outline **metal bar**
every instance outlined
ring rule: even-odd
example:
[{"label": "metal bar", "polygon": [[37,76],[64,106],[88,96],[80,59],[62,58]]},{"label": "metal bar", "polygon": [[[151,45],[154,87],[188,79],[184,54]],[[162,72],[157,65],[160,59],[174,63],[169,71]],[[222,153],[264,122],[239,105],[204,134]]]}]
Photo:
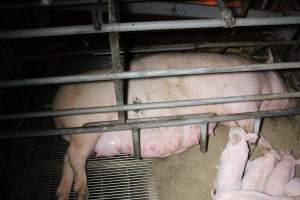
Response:
[{"label": "metal bar", "polygon": [[[161,16],[193,18],[220,18],[219,9],[215,6],[211,6],[198,4],[185,1],[168,1],[170,2],[164,1],[150,1],[152,2],[135,3],[131,3],[123,5],[123,11],[130,14],[155,15]],[[233,12],[238,16],[241,11],[239,8],[232,8]]]},{"label": "metal bar", "polygon": [[201,124],[200,133],[200,151],[203,153],[207,152],[208,136],[207,138],[208,132],[208,123],[206,122]]},{"label": "metal bar", "polygon": [[226,73],[238,72],[261,71],[269,70],[290,69],[295,69],[300,68],[300,62],[285,62],[287,63],[264,64],[257,64],[245,65],[233,66],[211,67],[205,67],[177,69],[148,70],[142,71],[138,71],[120,72],[114,73],[92,74],[80,75],[64,76],[50,77],[44,78],[22,79],[16,80],[0,81],[0,88],[18,87],[29,86],[45,85],[60,84],[72,83],[85,82],[104,81],[111,80],[128,79],[145,78],[156,77],[175,76],[188,75],[203,74]]},{"label": "metal bar", "polygon": [[261,117],[267,117],[282,116],[298,114],[300,113],[300,107],[295,108],[282,110],[267,111],[257,112],[253,112],[234,114],[222,115],[205,118],[206,117],[194,117],[183,119],[165,121],[165,122],[156,121],[131,123],[109,124],[100,126],[90,127],[63,128],[61,129],[35,130],[18,132],[6,130],[0,130],[0,139],[9,138],[19,138],[30,137],[45,136],[64,135],[89,133],[102,132],[107,132],[127,130],[152,128],[163,127],[178,126],[182,125],[199,124],[206,122],[218,122],[233,121],[247,119],[251,119]]},{"label": "metal bar", "polygon": [[250,4],[250,0],[243,0],[242,3],[241,10],[241,14],[240,12],[241,17],[245,17],[246,16],[249,9]]},{"label": "metal bar", "polygon": [[254,133],[259,134],[261,129],[262,119],[263,118],[256,118],[254,122]]},{"label": "metal bar", "polygon": [[[119,33],[109,33],[109,37],[111,53],[112,63],[113,72],[120,72],[124,71],[123,63],[122,65],[121,63],[120,50],[119,37]],[[112,0],[108,1],[109,21],[111,24],[119,22],[119,17],[120,19],[119,12],[119,7],[118,0]],[[116,99],[117,105],[124,105],[123,80],[115,80],[115,89]],[[125,114],[123,111],[119,111],[118,114],[118,120],[121,122],[125,122]]]},{"label": "metal bar", "polygon": [[[179,20],[159,21],[137,22],[133,22],[110,24],[103,24],[101,31],[95,31],[93,25],[84,25],[74,26],[58,27],[44,28],[28,29],[20,30],[0,31],[0,39],[13,39],[20,38],[43,37],[56,36],[67,35],[90,34],[98,33],[121,32],[141,31],[166,30],[189,29],[214,28],[226,27],[227,26],[225,21],[221,19],[194,19],[192,20]],[[300,16],[291,16],[289,17],[279,17],[257,18],[240,18],[236,19],[234,24],[230,27],[258,26],[288,25],[296,24],[300,23]]]},{"label": "metal bar", "polygon": [[[68,6],[81,5],[92,4],[96,4],[97,2],[97,0],[73,0],[71,1],[54,1],[49,4],[45,4],[41,2],[39,4],[38,2],[34,3],[14,3],[3,5],[0,6],[0,10],[15,9],[23,9],[30,8],[47,7],[51,7]],[[144,2],[141,0],[121,0],[128,3],[129,2]],[[106,3],[108,1],[106,0],[102,0]]]},{"label": "metal bar", "polygon": [[217,0],[218,6],[221,10],[222,9],[225,8],[225,4],[223,0]]},{"label": "metal bar", "polygon": [[133,146],[134,158],[140,160],[141,158],[140,137],[140,130],[138,129],[132,129],[132,134]]},{"label": "metal bar", "polygon": [[[226,23],[221,19],[208,19],[204,20],[177,20],[163,21],[141,22],[133,22],[129,23],[109,24],[111,25],[103,24],[103,32],[120,32],[139,31],[162,30],[190,29],[205,28],[209,28],[226,27]],[[300,24],[300,16],[294,17],[280,17],[258,18],[242,18],[236,19],[235,24],[231,27],[255,26],[283,25]]]},{"label": "metal bar", "polygon": [[69,109],[61,110],[45,111],[24,113],[6,114],[0,115],[0,120],[23,119],[31,118],[52,117],[75,115],[93,114],[100,113],[116,112],[125,111],[145,110],[156,109],[171,108],[193,106],[208,105],[226,103],[242,102],[253,101],[268,100],[275,99],[298,98],[300,97],[300,92],[295,92],[291,93],[284,93],[264,94],[256,95],[234,96],[227,97],[209,98],[202,99],[184,100],[171,101],[161,102],[157,102],[137,104],[132,104],[116,106],[109,106],[97,107],[83,108]]},{"label": "metal bar", "polygon": [[96,9],[94,10],[92,10],[92,17],[95,30],[101,30],[101,27],[103,23],[103,5],[102,0],[97,0]]},{"label": "metal bar", "polygon": [[[126,50],[127,53],[146,53],[163,52],[178,51],[189,50],[193,50],[207,48],[233,47],[241,47],[264,46],[275,46],[296,45],[300,45],[300,40],[293,40],[291,41],[266,41],[244,42],[219,42],[191,44],[185,43],[187,44],[181,44],[159,45],[154,45],[142,47],[134,47]],[[48,54],[36,55],[26,56],[15,58],[19,61],[26,61],[51,58],[66,56],[91,55],[98,56],[106,55],[111,55],[111,52],[106,50],[90,50],[88,51],[81,51],[65,52],[61,52],[54,54]],[[120,50],[120,54],[124,54],[125,52],[124,50]]]}]

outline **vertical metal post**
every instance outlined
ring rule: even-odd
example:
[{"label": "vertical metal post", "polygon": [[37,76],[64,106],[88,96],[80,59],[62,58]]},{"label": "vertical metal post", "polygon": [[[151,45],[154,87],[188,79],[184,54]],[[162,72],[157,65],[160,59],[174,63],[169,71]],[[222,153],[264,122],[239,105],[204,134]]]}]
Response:
[{"label": "vertical metal post", "polygon": [[137,159],[141,159],[141,155],[140,140],[140,130],[135,128],[135,129],[132,130],[132,134],[133,146],[134,158]]},{"label": "vertical metal post", "polygon": [[219,6],[220,13],[226,24],[226,27],[230,27],[234,25],[235,21],[235,19],[233,17],[232,11],[230,9],[226,8],[224,0],[220,0],[216,1],[218,2],[218,8]]},{"label": "vertical metal post", "polygon": [[241,17],[246,17],[248,11],[251,1],[252,0],[244,0],[242,1],[241,12]]},{"label": "vertical metal post", "polygon": [[103,22],[103,15],[102,17],[103,11],[103,7],[102,0],[98,0],[96,5],[96,9],[94,10],[92,10],[92,18],[95,30],[99,30],[100,32]]},{"label": "vertical metal post", "polygon": [[208,124],[209,123],[205,122],[201,124],[200,133],[200,149],[202,153],[208,152],[207,151],[207,146],[208,140],[207,142],[208,130]]},{"label": "vertical metal post", "polygon": [[258,135],[260,132],[262,120],[262,118],[256,118],[254,122],[254,133]]},{"label": "vertical metal post", "polygon": [[[109,33],[110,46],[111,50],[112,64],[113,72],[120,72],[124,71],[124,68],[122,64],[121,65],[120,50],[119,37],[119,33],[115,32],[111,33]],[[118,0],[109,0],[108,3],[109,19],[109,23],[114,23],[119,22],[119,9]],[[115,83],[115,89],[116,95],[117,105],[123,105],[124,103],[123,85],[123,81],[121,80],[116,80]],[[125,114],[122,110],[122,112],[118,112],[118,118],[119,122],[125,122]]]}]

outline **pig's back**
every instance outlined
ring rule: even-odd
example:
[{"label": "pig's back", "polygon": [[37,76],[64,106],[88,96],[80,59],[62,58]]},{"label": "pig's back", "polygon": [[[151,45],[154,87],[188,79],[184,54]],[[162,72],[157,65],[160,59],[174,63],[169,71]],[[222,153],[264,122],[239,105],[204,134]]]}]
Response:
[{"label": "pig's back", "polygon": [[[128,87],[128,103],[142,103],[181,100],[221,97],[247,95],[252,95],[272,92],[272,87],[269,72],[243,72],[241,73],[231,73],[209,74],[186,76],[140,79],[134,79],[129,82]],[[130,70],[134,71],[166,69],[200,67],[214,67],[231,66],[252,64],[255,62],[244,57],[222,55],[210,53],[165,53],[141,57],[136,59],[131,63]],[[244,111],[234,107],[241,107],[246,109],[245,111],[256,111],[261,103],[233,103],[228,105],[228,109],[224,109],[224,105],[211,105],[180,108],[151,110],[138,112],[128,112],[129,118],[148,117],[155,117],[161,115],[167,116],[176,114],[177,115],[190,114],[208,112],[214,112],[221,114],[232,113],[232,111],[240,112]]]}]

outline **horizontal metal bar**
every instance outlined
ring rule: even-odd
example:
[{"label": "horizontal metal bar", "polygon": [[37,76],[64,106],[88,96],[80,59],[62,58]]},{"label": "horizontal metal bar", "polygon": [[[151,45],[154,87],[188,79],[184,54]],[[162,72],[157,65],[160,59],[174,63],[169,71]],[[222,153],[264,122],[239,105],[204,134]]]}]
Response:
[{"label": "horizontal metal bar", "polygon": [[[264,46],[277,46],[296,45],[300,45],[300,40],[294,40],[290,41],[265,41],[243,42],[219,42],[188,44],[189,43],[183,44],[157,45],[148,46],[142,47],[136,47],[124,50],[120,50],[120,54],[129,53],[145,53],[164,52],[181,51],[188,50],[192,50],[208,48],[232,47],[241,47]],[[29,61],[34,60],[51,58],[67,56],[91,55],[96,56],[104,56],[111,55],[111,52],[108,50],[90,50],[86,51],[79,51],[61,52],[53,54],[49,54],[33,55],[15,58],[19,61]]]},{"label": "horizontal metal bar", "polygon": [[294,92],[290,93],[284,93],[264,94],[256,95],[234,96],[227,97],[209,98],[202,99],[184,100],[171,101],[161,102],[157,102],[137,104],[133,104],[114,106],[95,107],[85,108],[69,109],[61,110],[45,111],[37,112],[21,113],[0,115],[0,120],[23,119],[32,118],[49,117],[53,117],[75,115],[81,115],[88,114],[103,113],[125,111],[145,110],[154,109],[170,108],[181,107],[206,105],[226,103],[243,102],[251,101],[268,100],[275,99],[298,98],[300,97],[300,92]]},{"label": "horizontal metal bar", "polygon": [[[125,14],[129,13],[131,14],[154,15],[162,16],[179,17],[202,18],[220,18],[219,10],[216,6],[212,6],[204,5],[199,4],[185,1],[168,1],[170,2],[162,1],[152,1],[148,2],[140,3],[141,2],[136,3],[124,4],[123,10]],[[232,8],[236,16],[239,16],[242,10],[238,8]]]},{"label": "horizontal metal bar", "polygon": [[[206,28],[210,28],[225,27],[227,26],[224,20],[220,19],[205,19],[200,20],[181,20],[163,21],[141,22],[124,23],[114,24],[104,24],[103,27],[102,32],[120,32],[139,31],[162,30],[190,29]],[[296,16],[294,17],[280,17],[258,18],[242,18],[236,19],[235,24],[231,27],[255,26],[283,25],[300,24],[300,17]]]},{"label": "horizontal metal bar", "polygon": [[[188,119],[192,117],[200,117],[205,118],[213,116],[216,116],[216,113],[203,113],[199,114],[195,114],[181,115],[165,116],[155,117],[139,118],[127,119],[126,122],[129,123],[145,122],[154,121],[166,121],[182,119]],[[117,124],[121,122],[114,120],[116,121],[108,122],[92,122],[84,124],[84,127],[90,127],[102,125],[113,124]]]},{"label": "horizontal metal bar", "polygon": [[[99,33],[122,32],[140,31],[167,30],[189,29],[212,28],[217,28],[226,27],[225,21],[221,19],[193,19],[191,20],[179,20],[159,21],[137,22],[132,22],[109,24],[103,24],[101,31],[96,31],[93,25],[85,25],[73,26],[59,27],[41,28],[18,30],[0,31],[0,39],[13,39],[20,38],[43,37],[56,36],[67,35],[90,34]],[[300,16],[290,16],[288,17],[279,17],[257,18],[238,18],[235,22],[232,27],[257,26],[285,25],[300,24]]]},{"label": "horizontal metal bar", "polygon": [[[68,6],[81,5],[92,4],[96,4],[97,2],[97,0],[70,0],[68,1],[54,1],[50,3],[49,4],[40,2],[24,3],[14,3],[2,5],[0,6],[0,10],[13,9],[23,9],[30,8],[49,7],[53,7]],[[130,2],[144,2],[141,0],[123,0],[121,1],[126,3]],[[103,0],[104,3],[107,3],[107,0]]]},{"label": "horizontal metal bar", "polygon": [[226,73],[238,72],[261,71],[268,70],[289,69],[293,69],[300,68],[300,62],[285,62],[287,63],[263,64],[257,64],[245,65],[233,66],[211,67],[197,67],[193,68],[173,69],[151,70],[140,71],[118,72],[112,73],[92,74],[65,76],[50,77],[44,78],[24,79],[16,80],[0,81],[0,88],[31,86],[43,85],[60,84],[86,82],[102,81],[113,80],[128,79],[145,78],[156,77],[175,76],[188,75],[203,74]]},{"label": "horizontal metal bar", "polygon": [[198,117],[194,116],[189,118],[165,121],[164,122],[158,121],[141,122],[131,123],[110,124],[92,127],[84,127],[68,128],[54,129],[42,130],[20,131],[18,132],[14,131],[0,130],[0,139],[9,138],[19,138],[30,137],[47,136],[64,135],[89,133],[102,132],[109,132],[126,130],[165,127],[185,125],[196,124],[200,124],[206,122],[218,122],[233,121],[245,119],[251,119],[261,117],[269,117],[290,115],[299,114],[300,112],[300,107],[290,109],[269,111],[255,112],[222,115],[209,117]]}]

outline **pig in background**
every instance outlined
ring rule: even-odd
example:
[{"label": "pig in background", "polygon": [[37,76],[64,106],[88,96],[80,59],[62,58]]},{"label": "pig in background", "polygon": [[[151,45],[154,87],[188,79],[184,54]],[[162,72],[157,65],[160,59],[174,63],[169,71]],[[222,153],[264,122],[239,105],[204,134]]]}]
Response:
[{"label": "pig in background", "polygon": [[[164,101],[207,98],[214,97],[246,95],[287,92],[287,88],[278,74],[272,71],[252,72],[200,75],[176,77],[142,79],[130,80],[128,84],[128,103],[140,102],[142,103]],[[59,199],[68,199],[74,178],[74,189],[78,195],[78,199],[87,199],[88,194],[85,167],[86,159],[95,149],[98,155],[109,156],[123,153],[132,154],[132,145],[131,130],[115,133],[99,133],[70,135],[69,139],[70,145],[65,156],[62,179],[58,188]],[[191,146],[199,143],[200,126],[190,125],[192,126],[173,127],[141,130],[141,151],[143,157],[161,157],[180,152]],[[132,61],[130,65],[130,70],[135,71],[152,69],[182,68],[200,66],[225,66],[247,64],[254,63],[251,60],[236,56],[231,56],[203,53],[163,53],[142,57]],[[105,82],[66,85],[60,88],[55,97],[53,107],[55,109],[62,109],[86,107],[116,105],[114,85],[110,80]],[[274,100],[272,101],[263,101],[223,104],[170,109],[148,110],[136,112],[132,111],[128,113],[128,118],[139,118],[212,112],[219,114],[224,114],[288,108],[294,106],[294,102],[290,100]],[[90,122],[117,120],[117,113],[103,113],[87,115],[59,117],[54,120],[58,128],[78,127]],[[241,121],[224,123],[225,125],[243,127],[248,133],[253,131],[253,120],[239,120]],[[212,133],[215,125],[210,125],[210,133]]]},{"label": "pig in background", "polygon": [[[280,151],[281,156],[281,160],[277,165],[270,176],[265,186],[264,191],[265,193],[270,194],[274,196],[281,196],[286,195],[286,194],[285,190],[287,185],[295,176],[296,165],[300,166],[300,160],[296,160],[294,156],[292,155],[291,151]],[[299,191],[299,196],[300,194],[300,186],[296,189]]]}]

